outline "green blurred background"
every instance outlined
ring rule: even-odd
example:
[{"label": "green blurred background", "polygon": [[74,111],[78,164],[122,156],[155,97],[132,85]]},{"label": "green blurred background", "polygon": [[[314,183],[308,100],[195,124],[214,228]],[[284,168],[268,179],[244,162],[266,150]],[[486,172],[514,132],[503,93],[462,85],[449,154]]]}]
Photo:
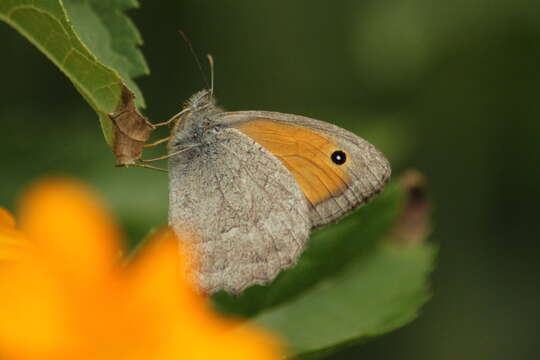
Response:
[{"label": "green blurred background", "polygon": [[[138,81],[148,101],[147,114],[153,122],[162,121],[178,110],[184,100],[203,86],[202,77],[177,31],[182,28],[191,38],[203,61],[207,52],[215,55],[216,94],[222,106],[230,110],[269,110],[301,114],[343,125],[376,144],[389,157],[396,175],[410,166],[421,170],[429,180],[435,209],[433,241],[440,244],[439,264],[433,276],[434,297],[414,324],[361,346],[342,351],[332,359],[537,359],[540,292],[537,286],[540,222],[537,218],[539,197],[540,121],[540,3],[536,0],[410,0],[274,1],[183,1],[143,1],[141,9],[129,12],[146,42],[142,49],[153,74]],[[166,222],[167,179],[165,174],[139,169],[117,169],[100,132],[96,116],[65,77],[48,60],[6,24],[1,24],[0,149],[0,203],[14,210],[18,195],[29,181],[48,173],[76,175],[97,188],[118,216],[132,242],[141,238],[152,226]]]}]

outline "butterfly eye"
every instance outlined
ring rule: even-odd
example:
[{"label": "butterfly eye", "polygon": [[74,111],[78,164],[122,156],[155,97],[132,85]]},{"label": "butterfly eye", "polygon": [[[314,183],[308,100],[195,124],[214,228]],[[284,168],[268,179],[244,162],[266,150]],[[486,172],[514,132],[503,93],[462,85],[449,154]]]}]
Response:
[{"label": "butterfly eye", "polygon": [[341,165],[345,163],[346,161],[346,153],[340,150],[337,150],[332,153],[331,158],[334,163],[338,165]]}]

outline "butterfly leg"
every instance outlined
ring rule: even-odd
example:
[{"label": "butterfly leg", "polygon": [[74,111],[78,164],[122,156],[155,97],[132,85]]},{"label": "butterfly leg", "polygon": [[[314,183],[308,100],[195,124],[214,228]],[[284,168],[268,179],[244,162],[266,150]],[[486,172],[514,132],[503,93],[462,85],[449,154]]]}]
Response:
[{"label": "butterfly leg", "polygon": [[169,136],[158,140],[154,142],[149,144],[145,144],[144,147],[153,147],[168,141],[173,137]]},{"label": "butterfly leg", "polygon": [[116,165],[116,167],[132,167],[130,166],[144,168],[162,172],[169,172],[167,171],[169,170],[158,167],[146,164],[137,163],[133,163],[128,165],[129,164]]},{"label": "butterfly leg", "polygon": [[186,108],[181,111],[173,116],[168,120],[160,123],[154,124],[152,124],[156,127],[166,126],[169,125],[180,118],[181,116],[190,110],[190,108]]},{"label": "butterfly leg", "polygon": [[181,149],[172,153],[162,156],[150,159],[141,159],[138,161],[144,162],[142,163],[151,162],[162,160],[164,160],[181,153],[188,150],[189,150],[196,146],[189,146]]}]

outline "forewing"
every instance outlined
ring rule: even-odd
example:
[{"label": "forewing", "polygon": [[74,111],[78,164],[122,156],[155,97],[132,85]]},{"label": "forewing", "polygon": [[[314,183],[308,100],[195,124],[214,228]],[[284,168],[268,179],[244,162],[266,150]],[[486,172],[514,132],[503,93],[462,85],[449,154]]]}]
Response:
[{"label": "forewing", "polygon": [[169,223],[183,239],[189,239],[191,248],[195,250],[199,265],[193,268],[193,274],[203,290],[209,293],[222,289],[235,294],[254,284],[265,284],[272,281],[281,270],[293,265],[304,248],[309,235],[310,224],[309,211],[303,194],[294,178],[277,158],[273,156],[259,144],[236,129],[228,128],[215,128],[207,131],[202,145],[171,158],[169,163],[170,185]]},{"label": "forewing", "polygon": [[[278,158],[295,178],[307,199],[312,227],[318,227],[338,219],[349,212],[366,203],[382,189],[390,177],[390,166],[385,157],[372,145],[365,140],[346,130],[331,124],[306,117],[272,112],[251,111],[220,113],[220,120],[223,124],[236,128],[253,139]],[[331,156],[336,151],[343,151],[347,158],[346,163],[339,165],[333,162]]]}]

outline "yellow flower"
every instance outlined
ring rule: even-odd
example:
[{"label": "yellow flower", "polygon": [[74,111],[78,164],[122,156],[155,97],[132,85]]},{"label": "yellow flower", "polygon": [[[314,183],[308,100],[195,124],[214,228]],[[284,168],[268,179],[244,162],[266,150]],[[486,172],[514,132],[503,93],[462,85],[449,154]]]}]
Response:
[{"label": "yellow flower", "polygon": [[20,216],[20,226],[16,228],[14,218],[6,211],[0,208],[0,358],[4,360],[131,359],[159,360],[184,359],[254,359],[263,360],[280,358],[280,349],[272,337],[261,331],[218,316],[211,311],[207,300],[193,290],[181,271],[183,265],[175,236],[167,229],[153,236],[135,258],[127,264],[121,255],[121,237],[119,229],[92,194],[78,183],[63,179],[52,179],[36,184],[23,198]]}]

